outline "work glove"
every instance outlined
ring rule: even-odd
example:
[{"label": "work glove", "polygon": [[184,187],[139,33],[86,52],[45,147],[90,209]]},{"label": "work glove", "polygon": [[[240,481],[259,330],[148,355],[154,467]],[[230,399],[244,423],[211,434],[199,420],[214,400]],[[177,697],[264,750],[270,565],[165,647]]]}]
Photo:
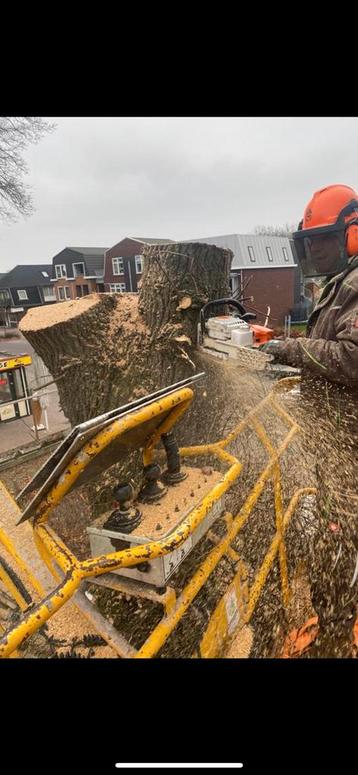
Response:
[{"label": "work glove", "polygon": [[273,355],[273,361],[275,362],[280,360],[280,354],[282,349],[282,345],[284,344],[282,340],[273,339],[261,345],[257,348],[268,355]]}]

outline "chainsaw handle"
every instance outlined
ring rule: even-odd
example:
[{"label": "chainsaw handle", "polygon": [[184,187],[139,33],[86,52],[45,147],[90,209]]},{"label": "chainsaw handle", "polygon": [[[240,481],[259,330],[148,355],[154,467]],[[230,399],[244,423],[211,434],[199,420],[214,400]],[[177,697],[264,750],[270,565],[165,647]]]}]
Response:
[{"label": "chainsaw handle", "polygon": [[238,310],[242,319],[246,317],[250,319],[255,319],[256,315],[252,313],[247,313],[245,309],[241,303],[235,299],[231,298],[224,298],[210,301],[205,304],[200,311],[200,321],[202,336],[206,335],[205,334],[205,313],[208,309],[210,307],[219,305],[220,306],[230,305],[236,307]]}]

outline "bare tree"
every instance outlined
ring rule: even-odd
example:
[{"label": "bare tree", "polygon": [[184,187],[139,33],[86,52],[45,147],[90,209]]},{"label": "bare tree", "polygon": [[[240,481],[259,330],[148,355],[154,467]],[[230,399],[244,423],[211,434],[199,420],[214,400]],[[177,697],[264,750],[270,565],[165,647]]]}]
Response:
[{"label": "bare tree", "polygon": [[25,216],[30,215],[33,211],[31,188],[23,182],[23,178],[28,172],[28,167],[23,157],[28,145],[37,143],[46,133],[54,130],[55,125],[37,117],[0,117],[0,218],[4,220],[16,220],[18,214]]},{"label": "bare tree", "polygon": [[278,236],[291,238],[293,232],[297,230],[297,224],[289,224],[287,223],[283,226],[271,226],[259,225],[255,227],[253,233],[257,235]]}]

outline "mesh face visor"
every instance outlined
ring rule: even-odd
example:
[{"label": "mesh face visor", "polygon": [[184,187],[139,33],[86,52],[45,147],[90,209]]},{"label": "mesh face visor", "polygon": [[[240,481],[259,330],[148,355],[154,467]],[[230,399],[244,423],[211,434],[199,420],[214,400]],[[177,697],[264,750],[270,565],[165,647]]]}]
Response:
[{"label": "mesh face visor", "polygon": [[293,238],[297,256],[304,276],[309,277],[314,277],[334,275],[342,271],[347,265],[348,258],[345,247],[345,223],[341,225],[335,224],[331,226],[320,227],[311,229],[299,230],[293,234]]},{"label": "mesh face visor", "polygon": [[[304,277],[334,276],[344,270],[348,264],[348,255],[346,249],[346,229],[348,225],[345,218],[353,213],[357,215],[358,203],[357,199],[353,199],[341,210],[335,224],[307,229],[302,229],[302,220],[297,231],[292,234],[297,255]],[[353,217],[348,223],[357,223],[357,219]]]}]

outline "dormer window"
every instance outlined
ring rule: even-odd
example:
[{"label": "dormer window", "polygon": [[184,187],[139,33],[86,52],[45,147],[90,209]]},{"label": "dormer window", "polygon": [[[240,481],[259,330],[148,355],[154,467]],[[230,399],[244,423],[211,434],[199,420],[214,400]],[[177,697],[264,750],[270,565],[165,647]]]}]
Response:
[{"label": "dormer window", "polygon": [[60,265],[55,265],[55,271],[57,280],[58,279],[63,278],[67,278],[67,274],[66,265],[64,264],[58,264]]},{"label": "dormer window", "polygon": [[74,263],[73,265],[73,269],[74,277],[83,276],[84,274],[84,263],[82,262],[78,262],[80,263]]}]

